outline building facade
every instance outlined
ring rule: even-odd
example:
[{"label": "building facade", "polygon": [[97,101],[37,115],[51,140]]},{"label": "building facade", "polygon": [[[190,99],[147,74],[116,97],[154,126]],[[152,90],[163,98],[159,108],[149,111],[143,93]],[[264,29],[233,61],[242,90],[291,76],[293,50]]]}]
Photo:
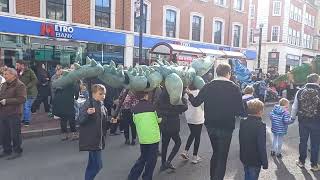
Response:
[{"label": "building facade", "polygon": [[249,47],[258,49],[259,35],[259,29],[262,25],[261,67],[264,72],[268,72],[272,74],[283,74],[289,71],[293,68],[302,64],[303,63],[307,63],[313,60],[320,52],[318,33],[319,33],[319,7],[316,3],[316,1],[308,0],[266,0],[262,1],[256,0],[251,0],[250,5],[250,12],[256,13],[249,18]]},{"label": "building facade", "polygon": [[[135,0],[0,0],[0,64],[12,66],[17,59],[22,59],[35,62],[44,62],[53,67],[57,63],[68,64],[78,61],[82,61],[83,57],[89,56],[103,63],[113,60],[127,66],[132,65],[138,60],[139,31],[140,27],[137,9],[138,5]],[[153,57],[149,52],[152,47],[158,43],[165,42],[189,47],[223,51],[241,53],[244,59],[248,59],[248,64],[254,67],[256,56],[255,49],[246,49],[248,42],[248,22],[249,0],[144,0],[143,16],[144,22],[142,27],[144,32],[143,45],[143,57],[145,61]]]}]

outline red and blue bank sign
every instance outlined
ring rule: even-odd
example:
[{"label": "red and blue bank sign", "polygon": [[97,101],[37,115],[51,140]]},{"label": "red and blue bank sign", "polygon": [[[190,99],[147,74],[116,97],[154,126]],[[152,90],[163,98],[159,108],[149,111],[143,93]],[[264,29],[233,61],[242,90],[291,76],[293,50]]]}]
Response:
[{"label": "red and blue bank sign", "polygon": [[40,30],[40,34],[41,36],[45,36],[57,38],[73,39],[73,36],[74,28],[70,26],[56,24],[46,23],[41,23]]}]

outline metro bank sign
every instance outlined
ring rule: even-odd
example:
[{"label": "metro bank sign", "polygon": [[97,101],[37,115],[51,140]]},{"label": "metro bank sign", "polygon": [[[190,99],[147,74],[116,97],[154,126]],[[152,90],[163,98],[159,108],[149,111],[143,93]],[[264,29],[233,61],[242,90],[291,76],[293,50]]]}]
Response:
[{"label": "metro bank sign", "polygon": [[46,36],[50,37],[59,38],[72,39],[73,37],[73,33],[74,31],[73,27],[64,25],[53,24],[49,23],[41,23],[40,34],[42,36]]}]

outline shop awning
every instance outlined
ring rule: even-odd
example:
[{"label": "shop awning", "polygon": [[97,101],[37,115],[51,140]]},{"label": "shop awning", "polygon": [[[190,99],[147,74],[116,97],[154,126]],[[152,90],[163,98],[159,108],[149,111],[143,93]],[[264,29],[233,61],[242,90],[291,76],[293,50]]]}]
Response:
[{"label": "shop awning", "polygon": [[204,54],[197,48],[191,47],[168,43],[159,43],[155,45],[151,50],[152,53],[167,54],[171,54],[173,52],[183,52],[195,54]]},{"label": "shop awning", "polygon": [[245,58],[246,57],[243,53],[239,52],[229,51],[223,51],[223,52],[227,58]]},{"label": "shop awning", "polygon": [[224,54],[223,51],[211,49],[199,48],[204,54],[208,55],[221,56],[225,56],[225,52]]}]

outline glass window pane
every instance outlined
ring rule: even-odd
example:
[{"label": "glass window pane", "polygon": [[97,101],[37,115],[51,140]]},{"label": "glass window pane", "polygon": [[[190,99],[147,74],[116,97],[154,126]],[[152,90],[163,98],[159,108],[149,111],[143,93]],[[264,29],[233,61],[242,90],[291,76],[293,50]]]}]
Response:
[{"label": "glass window pane", "polygon": [[197,16],[193,16],[192,29],[192,40],[196,41],[200,41],[201,27],[201,17]]},{"label": "glass window pane", "polygon": [[47,0],[47,18],[50,19],[65,21],[66,19],[66,1],[64,0],[53,1],[51,0]]},{"label": "glass window pane", "polygon": [[9,12],[9,0],[0,0],[0,12]]},{"label": "glass window pane", "polygon": [[234,32],[233,39],[234,37],[233,46],[235,47],[239,47],[240,45],[240,26],[236,25],[234,27]]},{"label": "glass window pane", "polygon": [[172,10],[167,10],[166,15],[166,36],[169,37],[176,37],[176,12]]},{"label": "glass window pane", "polygon": [[217,44],[221,44],[222,42],[222,22],[220,21],[215,21],[215,26],[214,39],[214,43]]},{"label": "glass window pane", "polygon": [[[143,23],[144,33],[146,33],[146,29],[147,17],[147,10],[148,6],[145,4],[144,3],[143,12]],[[135,32],[139,32],[140,28],[140,17],[137,17],[136,11],[134,14],[135,19],[134,22],[134,30]]]}]

